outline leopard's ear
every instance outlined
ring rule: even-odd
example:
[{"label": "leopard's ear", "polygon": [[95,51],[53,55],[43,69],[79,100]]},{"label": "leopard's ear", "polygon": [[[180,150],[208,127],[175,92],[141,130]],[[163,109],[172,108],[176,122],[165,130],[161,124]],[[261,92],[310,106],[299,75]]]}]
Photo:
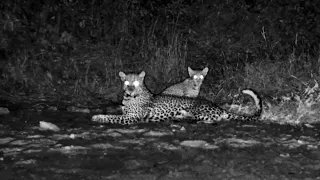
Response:
[{"label": "leopard's ear", "polygon": [[124,72],[120,71],[119,74],[120,77],[122,81],[125,81],[126,75]]},{"label": "leopard's ear", "polygon": [[139,75],[140,78],[144,78],[146,73],[144,72],[146,71],[142,71]]},{"label": "leopard's ear", "polygon": [[189,66],[188,69],[189,77],[193,77],[194,73],[194,69],[193,71]]},{"label": "leopard's ear", "polygon": [[209,68],[208,70],[208,67],[205,67],[202,71],[203,76],[206,76],[208,72]]}]

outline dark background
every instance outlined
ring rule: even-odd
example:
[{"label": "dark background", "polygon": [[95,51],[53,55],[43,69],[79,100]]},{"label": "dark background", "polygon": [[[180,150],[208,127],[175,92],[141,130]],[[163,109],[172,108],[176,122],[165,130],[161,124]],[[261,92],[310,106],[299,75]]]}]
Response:
[{"label": "dark background", "polygon": [[147,73],[147,86],[154,91],[160,90],[187,77],[187,66],[200,70],[206,66],[210,69],[203,86],[201,94],[213,99],[244,87],[251,87],[265,94],[276,95],[280,93],[303,89],[305,85],[319,79],[320,5],[319,0],[287,0],[281,1],[247,0],[240,1],[208,0],[197,1],[193,0],[158,0],[152,1],[144,0],[93,0],[89,1],[65,0],[30,1],[24,0],[1,0],[0,5],[0,82],[3,93],[12,94],[22,93],[27,95],[38,94],[46,96],[58,94],[75,97],[79,100],[101,94],[105,99],[114,98],[119,91],[120,81],[117,72],[139,72],[144,69]]}]

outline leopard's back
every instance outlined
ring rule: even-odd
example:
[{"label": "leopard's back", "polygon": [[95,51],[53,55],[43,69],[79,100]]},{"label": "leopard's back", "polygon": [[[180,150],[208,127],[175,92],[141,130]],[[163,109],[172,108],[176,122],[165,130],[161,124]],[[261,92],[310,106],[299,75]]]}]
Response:
[{"label": "leopard's back", "polygon": [[223,109],[212,102],[206,99],[200,98],[178,97],[173,95],[157,95],[151,98],[150,110],[146,119],[149,121],[157,122],[162,121],[166,121],[171,119],[175,119],[182,114],[182,118],[188,118],[197,121],[207,123],[212,123],[218,121],[235,119],[233,120],[251,121],[255,121],[259,119],[261,114],[262,108],[261,100],[256,93],[248,89],[242,93],[248,94],[248,91],[252,97],[256,102],[258,109],[256,113],[250,116],[244,115],[240,115],[229,112]]},{"label": "leopard's back", "polygon": [[[219,115],[226,111],[221,108],[212,102],[205,99],[199,98],[180,97],[172,95],[156,95],[151,99],[150,110],[147,117],[148,121],[158,122],[161,121],[165,121],[174,119],[188,118],[195,119],[194,113],[196,115],[198,111],[208,115],[213,114]],[[183,116],[180,118],[176,117]]]},{"label": "leopard's back", "polygon": [[[196,102],[194,98],[182,97],[171,95],[155,95],[151,100],[149,107],[150,111],[148,113],[144,118],[147,122],[155,122],[166,121],[170,120],[177,119],[177,116],[180,116],[183,111],[184,113],[185,109],[187,109],[191,108]],[[184,117],[188,117],[185,114]]]}]

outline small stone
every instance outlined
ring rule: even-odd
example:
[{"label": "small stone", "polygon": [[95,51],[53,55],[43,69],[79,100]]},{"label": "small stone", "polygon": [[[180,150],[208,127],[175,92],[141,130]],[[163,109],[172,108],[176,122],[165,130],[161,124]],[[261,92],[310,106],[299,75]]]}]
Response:
[{"label": "small stone", "polygon": [[9,108],[6,108],[0,107],[0,115],[3,115],[11,113],[10,112],[8,109]]}]

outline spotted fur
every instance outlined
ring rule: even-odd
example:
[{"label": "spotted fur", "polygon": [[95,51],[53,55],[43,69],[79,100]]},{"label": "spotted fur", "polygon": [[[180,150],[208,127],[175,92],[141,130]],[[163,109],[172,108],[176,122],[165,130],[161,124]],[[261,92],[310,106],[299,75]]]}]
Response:
[{"label": "spotted fur", "polygon": [[262,104],[258,95],[251,90],[247,89],[242,92],[251,95],[258,106],[258,111],[251,116],[240,115],[229,112],[219,107],[209,100],[196,98],[181,97],[170,95],[154,95],[145,87],[144,82],[145,72],[143,71],[139,74],[126,74],[120,71],[119,75],[124,84],[123,87],[125,94],[123,113],[122,115],[94,115],[91,120],[100,123],[125,124],[131,124],[139,122],[157,122],[174,120],[178,117],[187,117],[197,122],[212,123],[223,120],[226,121],[233,120],[254,121],[259,120],[262,110]]}]

